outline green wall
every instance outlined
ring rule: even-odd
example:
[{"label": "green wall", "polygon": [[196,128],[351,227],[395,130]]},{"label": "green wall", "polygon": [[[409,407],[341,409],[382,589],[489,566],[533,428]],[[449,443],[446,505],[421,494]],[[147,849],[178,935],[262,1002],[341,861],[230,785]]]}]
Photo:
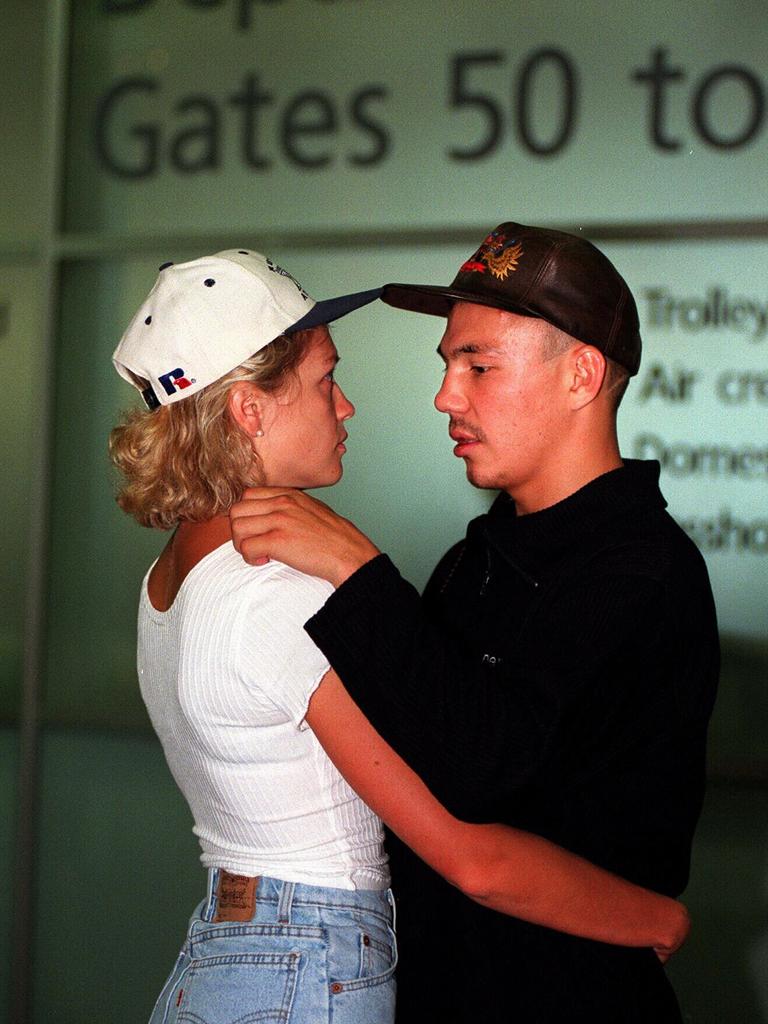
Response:
[{"label": "green wall", "polygon": [[[726,664],[710,743],[713,779],[696,844],[689,899],[695,932],[669,968],[690,1022],[768,1021],[768,806],[768,627],[768,450],[766,446],[768,319],[768,229],[764,177],[768,144],[765,4],[740,0],[727,9],[686,0],[676,5],[551,0],[515,7],[499,0],[478,4],[365,0],[8,0],[0,56],[5,155],[0,170],[0,429],[5,528],[0,536],[0,805],[0,868],[15,881],[0,896],[0,1020],[25,1021],[10,968],[15,951],[28,954],[28,1021],[120,1024],[146,1019],[204,881],[188,813],[170,778],[138,697],[133,666],[135,605],[138,582],[165,539],[130,523],[115,507],[105,445],[108,430],[134,394],[111,370],[110,352],[161,263],[243,244],[266,251],[290,269],[317,298],[389,281],[446,282],[489,227],[508,216],[583,230],[613,256],[638,296],[646,348],[643,369],[624,402],[620,427],[624,454],[663,453],[663,485],[673,511],[703,544],[718,602]],[[493,496],[468,488],[432,400],[440,381],[439,322],[373,305],[338,323],[339,378],[356,407],[342,483],[321,496],[369,531],[420,587],[441,552]],[[19,888],[32,883],[31,937],[13,914]],[[725,378],[751,382],[737,392]]]}]

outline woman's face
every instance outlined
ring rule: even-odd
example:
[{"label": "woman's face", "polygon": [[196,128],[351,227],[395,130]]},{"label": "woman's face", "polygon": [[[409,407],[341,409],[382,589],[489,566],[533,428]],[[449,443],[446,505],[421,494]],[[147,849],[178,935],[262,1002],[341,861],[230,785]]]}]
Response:
[{"label": "woman's face", "polygon": [[262,464],[265,485],[304,488],[328,486],[337,482],[342,474],[342,457],[346,450],[344,442],[348,436],[343,423],[354,415],[355,410],[333,378],[339,357],[327,328],[322,327],[317,329],[296,371],[295,379],[289,381],[285,389],[274,395],[265,395],[261,402],[263,436],[256,439],[255,447]]}]

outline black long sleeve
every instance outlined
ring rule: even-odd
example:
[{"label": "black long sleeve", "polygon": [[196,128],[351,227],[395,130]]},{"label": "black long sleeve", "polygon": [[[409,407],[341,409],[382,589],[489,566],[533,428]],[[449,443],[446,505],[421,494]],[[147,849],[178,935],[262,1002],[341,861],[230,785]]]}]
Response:
[{"label": "black long sleeve", "polygon": [[[500,803],[520,788],[534,782],[556,750],[559,760],[587,741],[583,729],[606,731],[600,721],[610,721],[616,737],[636,723],[651,684],[644,667],[656,660],[660,621],[660,587],[653,579],[630,579],[621,571],[598,573],[563,590],[529,625],[529,634],[518,643],[511,627],[504,636],[504,612],[488,636],[490,651],[468,645],[465,637],[439,618],[384,554],[363,567],[331,596],[305,628],[329,659],[352,696],[375,727],[451,811],[467,821],[498,820]],[[598,720],[580,722],[580,735],[572,735],[582,705],[598,715]],[[603,683],[618,671],[622,678],[621,690]]]},{"label": "black long sleeve", "polygon": [[[474,662],[455,637],[448,635],[427,615],[418,591],[405,581],[385,554],[366,564],[329,598],[325,606],[306,625],[307,631],[328,658],[352,696],[375,727],[448,807],[477,815],[490,780],[498,774],[498,750],[488,736],[488,722],[499,723],[494,735],[504,732],[509,702],[500,687],[482,685]],[[516,735],[520,734],[520,764],[532,764],[540,756],[550,724],[546,709],[527,706],[523,699],[517,713]]]}]

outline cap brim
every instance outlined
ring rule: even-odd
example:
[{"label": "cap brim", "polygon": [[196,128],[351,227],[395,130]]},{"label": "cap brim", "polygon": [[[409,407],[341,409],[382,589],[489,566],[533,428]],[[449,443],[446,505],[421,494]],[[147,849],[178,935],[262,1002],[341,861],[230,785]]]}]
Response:
[{"label": "cap brim", "polygon": [[466,302],[496,308],[530,317],[540,318],[539,314],[519,305],[506,301],[502,297],[488,296],[450,287],[391,283],[384,286],[381,300],[396,308],[437,316],[447,317],[456,302]]},{"label": "cap brim", "polygon": [[316,302],[309,312],[284,333],[291,333],[301,330],[307,330],[321,325],[330,323],[361,307],[370,303],[381,297],[383,289],[379,288]]}]

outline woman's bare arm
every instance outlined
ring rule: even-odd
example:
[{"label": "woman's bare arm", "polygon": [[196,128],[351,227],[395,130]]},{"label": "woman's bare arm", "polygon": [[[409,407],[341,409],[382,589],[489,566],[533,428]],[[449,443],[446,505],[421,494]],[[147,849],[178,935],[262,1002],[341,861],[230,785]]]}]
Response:
[{"label": "woman's bare arm", "polygon": [[356,792],[419,857],[473,900],[495,910],[574,935],[619,945],[653,947],[664,961],[684,942],[689,930],[688,914],[682,903],[633,884],[536,835],[501,825],[471,825],[450,815],[415,774],[371,726],[333,671],[329,671],[312,697],[306,720],[333,762]]}]

